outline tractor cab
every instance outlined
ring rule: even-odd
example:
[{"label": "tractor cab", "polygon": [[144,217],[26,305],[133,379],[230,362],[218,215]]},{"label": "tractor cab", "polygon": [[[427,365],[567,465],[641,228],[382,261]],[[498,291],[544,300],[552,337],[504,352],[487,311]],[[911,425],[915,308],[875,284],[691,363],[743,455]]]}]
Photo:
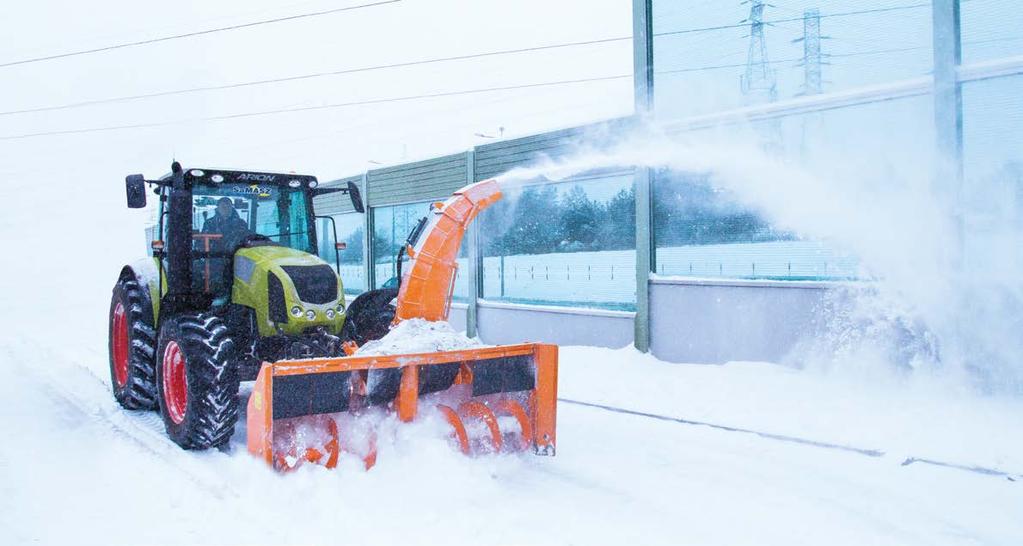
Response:
[{"label": "tractor cab", "polygon": [[229,296],[232,277],[232,259],[239,248],[255,246],[282,246],[317,256],[314,216],[311,209],[312,190],[316,188],[316,179],[305,177],[289,178],[281,183],[274,180],[280,176],[260,173],[207,172],[203,170],[193,169],[188,173],[192,179],[191,228],[193,252],[192,275],[192,291],[208,293],[218,297]]},{"label": "tractor cab", "polygon": [[167,279],[167,295],[172,307],[206,308],[231,301],[237,264],[246,267],[252,260],[235,260],[239,250],[258,247],[281,247],[274,257],[291,256],[301,262],[318,255],[315,214],[313,208],[313,197],[338,192],[348,193],[356,210],[364,211],[357,185],[351,183],[342,187],[320,188],[315,177],[304,175],[207,169],[183,169],[175,162],[169,175],[155,181],[147,181],[139,174],[127,178],[128,206],[135,208],[145,206],[144,183],[152,184],[160,197],[158,220],[153,248]]}]

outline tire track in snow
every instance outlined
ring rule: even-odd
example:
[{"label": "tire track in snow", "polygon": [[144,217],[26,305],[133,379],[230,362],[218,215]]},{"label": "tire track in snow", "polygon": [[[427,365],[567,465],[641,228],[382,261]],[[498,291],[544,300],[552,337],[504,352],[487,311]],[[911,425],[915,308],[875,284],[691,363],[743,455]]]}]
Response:
[{"label": "tire track in snow", "polygon": [[[886,455],[885,451],[831,443],[793,436],[764,432],[755,430],[681,418],[643,412],[607,405],[562,398],[558,398],[559,402],[644,418],[694,426],[701,426],[728,432],[736,432],[754,435],[768,439],[820,448],[850,452],[873,458],[882,458]],[[1023,475],[976,465],[965,465],[909,456],[899,466],[907,466],[917,463],[970,472],[990,476],[1003,477],[1013,482],[1023,480]]]},{"label": "tire track in snow", "polygon": [[37,369],[24,369],[23,377],[29,378],[39,388],[51,397],[59,400],[85,415],[108,426],[112,437],[127,440],[166,464],[200,488],[219,499],[223,499],[227,496],[240,497],[239,493],[230,487],[228,483],[209,471],[194,468],[200,459],[184,460],[191,454],[182,450],[164,435],[162,421],[156,412],[130,412],[119,407],[113,399],[108,385],[85,367],[70,364],[59,366],[60,374],[44,373]]}]

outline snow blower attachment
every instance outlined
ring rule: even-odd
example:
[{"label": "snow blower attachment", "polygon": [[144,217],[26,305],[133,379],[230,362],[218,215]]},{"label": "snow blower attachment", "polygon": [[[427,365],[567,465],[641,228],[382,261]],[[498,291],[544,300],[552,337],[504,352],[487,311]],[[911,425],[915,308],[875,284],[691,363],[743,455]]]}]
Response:
[{"label": "snow blower attachment", "polygon": [[265,364],[256,382],[248,406],[248,450],[279,470],[289,470],[306,461],[333,468],[345,454],[361,458],[368,469],[376,461],[375,432],[360,427],[357,416],[378,404],[385,407],[404,422],[412,422],[424,407],[437,412],[450,425],[452,441],[467,455],[533,449],[537,454],[554,455],[555,443],[557,346],[538,344],[524,344],[432,353],[300,360]]},{"label": "snow blower attachment", "polygon": [[[262,364],[247,407],[247,449],[279,470],[290,470],[306,462],[334,468],[343,457],[358,457],[368,469],[376,462],[376,433],[363,417],[382,412],[408,423],[429,411],[449,425],[451,442],[467,455],[528,450],[547,456],[555,453],[558,346],[533,343],[414,354],[360,356],[348,345],[349,356],[276,361]],[[415,233],[405,251],[409,259],[398,292],[394,324],[411,319],[442,321],[448,317],[457,266],[456,257],[467,226],[483,208],[502,198],[497,182],[490,180],[467,186],[433,208],[424,228]]]}]

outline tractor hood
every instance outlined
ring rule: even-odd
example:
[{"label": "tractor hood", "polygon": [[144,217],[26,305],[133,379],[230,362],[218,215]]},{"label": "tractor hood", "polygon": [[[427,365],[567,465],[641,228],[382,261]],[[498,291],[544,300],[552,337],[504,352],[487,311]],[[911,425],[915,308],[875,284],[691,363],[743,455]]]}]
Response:
[{"label": "tractor hood", "polygon": [[342,284],[334,268],[317,256],[285,246],[269,245],[238,249],[234,257],[234,278],[231,302],[254,309],[259,332],[263,336],[278,334],[296,335],[312,327],[324,327],[333,334],[339,333],[345,317],[345,304]]}]

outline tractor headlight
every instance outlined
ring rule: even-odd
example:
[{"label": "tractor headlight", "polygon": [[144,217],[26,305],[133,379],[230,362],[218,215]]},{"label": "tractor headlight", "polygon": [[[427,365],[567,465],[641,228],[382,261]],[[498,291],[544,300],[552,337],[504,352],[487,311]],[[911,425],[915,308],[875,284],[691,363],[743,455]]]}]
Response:
[{"label": "tractor headlight", "polygon": [[344,302],[343,300],[338,303],[337,308],[337,312],[339,313],[343,313],[345,309]]},{"label": "tractor headlight", "polygon": [[305,314],[307,319],[311,321],[314,320],[316,316],[314,311],[310,309],[311,310],[307,310]]},{"label": "tractor headlight", "polygon": [[302,314],[302,309],[298,306],[293,306],[291,309],[291,314],[296,317],[300,317]]},{"label": "tractor headlight", "polygon": [[335,311],[332,309],[328,308],[325,312],[327,319],[332,320],[335,318]]}]

